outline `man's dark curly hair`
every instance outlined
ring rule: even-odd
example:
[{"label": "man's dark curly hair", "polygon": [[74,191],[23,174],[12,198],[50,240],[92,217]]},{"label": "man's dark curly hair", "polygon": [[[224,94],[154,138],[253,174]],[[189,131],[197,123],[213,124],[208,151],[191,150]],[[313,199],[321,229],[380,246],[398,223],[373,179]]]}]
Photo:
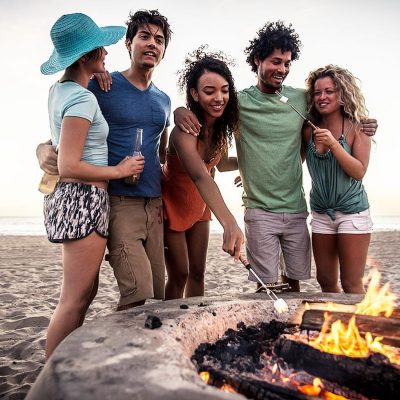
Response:
[{"label": "man's dark curly hair", "polygon": [[[222,115],[215,121],[210,152],[206,155],[211,158],[216,154],[226,152],[232,141],[233,136],[236,131],[239,118],[239,114],[238,99],[232,75],[229,69],[228,65],[234,65],[234,62],[221,52],[206,52],[208,46],[202,45],[196,50],[186,56],[183,69],[178,72],[178,86],[182,93],[186,92],[186,105],[196,116],[201,124],[204,125],[204,111],[199,104],[193,98],[190,92],[192,88],[197,89],[198,82],[201,76],[207,71],[214,72],[222,76],[228,82],[229,88],[229,100]],[[199,136],[200,140],[204,134],[203,129]]]},{"label": "man's dark curly hair", "polygon": [[281,20],[276,22],[267,22],[257,33],[257,37],[250,41],[250,45],[246,48],[244,52],[247,56],[246,62],[251,66],[253,72],[257,72],[257,66],[254,60],[257,58],[262,61],[271,54],[276,49],[280,49],[282,52],[291,51],[292,55],[292,61],[299,59],[301,43],[298,36],[298,35],[292,27],[292,24],[285,26]]},{"label": "man's dark curly hair", "polygon": [[168,22],[167,18],[159,13],[158,10],[140,10],[132,14],[130,13],[126,22],[127,28],[126,39],[132,40],[137,33],[140,26],[152,24],[158,26],[163,32],[165,40],[165,51],[167,47],[171,38],[172,31]]}]

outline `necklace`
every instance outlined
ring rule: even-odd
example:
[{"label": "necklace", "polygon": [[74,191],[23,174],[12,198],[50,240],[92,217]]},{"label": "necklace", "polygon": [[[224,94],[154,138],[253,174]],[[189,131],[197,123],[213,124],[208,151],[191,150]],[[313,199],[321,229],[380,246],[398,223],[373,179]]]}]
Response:
[{"label": "necklace", "polygon": [[[313,139],[310,144],[311,146],[311,150],[315,156],[321,159],[328,158],[330,155],[331,151],[330,147],[326,152],[322,153],[318,152],[315,144]],[[340,142],[344,137],[344,115],[342,115],[342,126],[341,133],[338,139],[335,139]]]}]

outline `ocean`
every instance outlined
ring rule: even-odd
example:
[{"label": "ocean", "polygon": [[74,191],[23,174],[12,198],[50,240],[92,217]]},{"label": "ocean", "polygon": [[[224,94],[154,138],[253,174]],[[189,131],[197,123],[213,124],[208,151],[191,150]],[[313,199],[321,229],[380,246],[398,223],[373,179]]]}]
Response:
[{"label": "ocean", "polygon": [[[46,234],[43,223],[43,217],[0,217],[0,235],[19,235],[23,236],[32,235],[44,235]],[[375,231],[400,231],[400,216],[373,216],[374,228]],[[215,217],[211,223],[211,233],[222,233],[223,231],[221,226]],[[242,216],[235,216],[240,226],[243,230],[243,220]]]}]

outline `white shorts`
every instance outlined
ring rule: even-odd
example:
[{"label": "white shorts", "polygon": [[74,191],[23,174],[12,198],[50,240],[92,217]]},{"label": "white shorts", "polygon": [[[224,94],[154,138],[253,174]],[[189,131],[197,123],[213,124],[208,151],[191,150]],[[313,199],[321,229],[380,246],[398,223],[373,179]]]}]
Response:
[{"label": "white shorts", "polygon": [[326,214],[321,214],[313,211],[311,223],[312,233],[327,234],[368,234],[373,232],[373,224],[371,218],[369,209],[368,209],[361,212],[352,214],[347,214],[337,211],[335,212],[336,218],[334,221]]}]

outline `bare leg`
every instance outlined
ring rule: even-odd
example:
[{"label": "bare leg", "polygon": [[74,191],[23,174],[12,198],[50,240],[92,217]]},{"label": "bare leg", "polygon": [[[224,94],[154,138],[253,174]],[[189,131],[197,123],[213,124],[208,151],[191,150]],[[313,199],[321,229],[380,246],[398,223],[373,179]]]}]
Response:
[{"label": "bare leg", "polygon": [[339,263],[337,243],[337,235],[333,234],[324,234],[312,233],[312,244],[314,257],[316,265],[318,283],[319,283],[323,292],[340,293],[341,291],[339,287]]},{"label": "bare leg", "polygon": [[79,324],[79,326],[82,326],[85,319],[86,314],[90,305],[94,299],[97,294],[99,281],[99,273],[98,273],[93,284],[92,289],[85,308],[82,313],[81,318]]},{"label": "bare leg", "polygon": [[178,298],[183,298],[184,291],[188,276],[189,265],[188,254],[185,232],[179,232],[173,231],[165,227],[164,230],[164,244],[168,249],[165,254],[166,267],[168,276],[165,293],[165,298],[166,300]]},{"label": "bare leg", "polygon": [[364,287],[362,281],[364,274],[368,250],[371,234],[338,234],[338,241],[340,264],[341,285],[345,293],[352,293],[361,294],[365,293]]},{"label": "bare leg", "polygon": [[204,296],[206,261],[209,238],[209,230],[210,223],[207,221],[202,221],[196,223],[191,229],[186,232],[187,245],[189,257],[189,274],[185,291],[185,297]]},{"label": "bare leg", "polygon": [[94,232],[84,239],[68,241],[63,244],[63,280],[61,290],[60,299],[52,317],[48,329],[46,343],[46,360],[50,357],[54,350],[62,340],[80,325],[83,315],[86,310],[94,285],[95,280],[98,275],[106,244],[106,240]]}]

